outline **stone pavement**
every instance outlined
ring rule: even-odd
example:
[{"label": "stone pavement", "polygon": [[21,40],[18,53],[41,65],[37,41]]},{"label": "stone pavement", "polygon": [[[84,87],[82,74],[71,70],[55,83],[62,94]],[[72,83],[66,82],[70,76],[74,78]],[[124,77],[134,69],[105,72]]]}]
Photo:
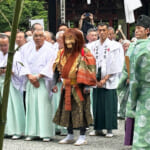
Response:
[{"label": "stone pavement", "polygon": [[[124,139],[124,121],[120,121],[119,119],[119,129],[114,131],[114,135],[116,135],[112,138],[108,138],[97,136],[87,136],[87,138],[88,144],[83,146],[75,146],[70,144],[66,145],[58,144],[57,142],[61,139],[65,137],[61,136],[57,136],[53,138],[53,141],[49,142],[36,141],[32,141],[28,142],[29,141],[24,141],[23,139],[14,141],[9,139],[5,139],[4,141],[4,145],[3,150],[131,150],[131,147],[128,147],[123,145]],[[77,138],[79,133],[78,131],[75,131],[75,137]],[[88,134],[91,130],[91,129],[86,133]]]}]

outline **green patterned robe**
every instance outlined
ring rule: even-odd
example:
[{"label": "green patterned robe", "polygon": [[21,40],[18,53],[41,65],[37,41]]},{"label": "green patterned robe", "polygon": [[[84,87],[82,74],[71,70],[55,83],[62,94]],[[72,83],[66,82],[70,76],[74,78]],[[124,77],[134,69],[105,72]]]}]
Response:
[{"label": "green patterned robe", "polygon": [[129,104],[130,104],[128,108],[129,109],[128,114],[129,117],[133,117],[135,118],[134,135],[133,141],[133,145],[132,149],[135,150],[150,150],[150,91],[150,43],[150,39],[145,39],[147,40],[138,40],[134,46],[134,50],[132,52],[130,59],[130,85]]},{"label": "green patterned robe", "polygon": [[[120,107],[119,112],[120,117],[124,117],[123,118],[127,116],[127,117],[131,117],[132,119],[132,115],[131,115],[132,113],[130,107],[130,102],[128,102],[129,90],[129,84],[127,84],[128,75],[126,65],[125,63],[124,66],[120,80],[118,85],[117,92],[118,98],[120,103]],[[131,43],[128,50],[126,54],[126,56],[129,56],[129,59],[131,55],[135,45],[135,41],[134,43]],[[129,106],[129,110],[128,108]]]}]

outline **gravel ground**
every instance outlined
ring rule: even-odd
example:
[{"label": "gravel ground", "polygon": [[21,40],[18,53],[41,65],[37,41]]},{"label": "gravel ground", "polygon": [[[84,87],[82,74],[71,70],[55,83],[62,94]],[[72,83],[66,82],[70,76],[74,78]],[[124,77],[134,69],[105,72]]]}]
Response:
[{"label": "gravel ground", "polygon": [[[131,147],[128,147],[123,145],[124,139],[124,121],[120,120],[122,121],[118,121],[119,127],[119,129],[118,130],[114,130],[114,137],[112,138],[108,138],[97,136],[87,136],[87,137],[88,144],[83,146],[75,146],[70,144],[66,145],[58,144],[58,141],[65,137],[59,136],[55,136],[53,139],[53,141],[47,142],[43,142],[39,140],[35,141],[29,141],[31,142],[25,141],[24,140],[24,139],[14,141],[9,139],[5,139],[4,142],[3,150],[131,150]],[[77,138],[79,133],[78,131],[75,131],[75,138]],[[87,135],[92,130],[92,126],[87,132]]]}]

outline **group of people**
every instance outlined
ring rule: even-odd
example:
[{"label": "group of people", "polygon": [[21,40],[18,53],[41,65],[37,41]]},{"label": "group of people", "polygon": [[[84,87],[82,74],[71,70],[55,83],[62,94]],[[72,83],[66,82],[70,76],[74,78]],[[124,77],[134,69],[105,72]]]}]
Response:
[{"label": "group of people", "polygon": [[[117,117],[126,118],[125,145],[133,145],[133,149],[137,150],[142,148],[146,150],[150,149],[149,134],[149,120],[148,116],[150,109],[149,96],[148,92],[149,88],[149,57],[150,41],[148,37],[150,26],[150,18],[142,14],[137,20],[135,32],[136,41],[132,42],[128,40],[117,42],[115,38],[115,32],[113,28],[102,22],[98,24],[97,28],[90,28],[85,35],[82,31],[82,21],[88,15],[83,13],[79,22],[79,28],[68,28],[65,24],[61,24],[56,35],[56,43],[52,33],[43,30],[42,26],[37,23],[32,26],[32,30],[25,33],[19,31],[16,36],[16,45],[19,49],[14,56],[8,104],[7,119],[5,131],[5,136],[12,136],[12,139],[18,139],[25,135],[25,140],[29,141],[39,137],[45,141],[49,141],[58,133],[68,135],[58,143],[65,144],[74,143],[74,145],[80,145],[87,144],[86,137],[86,130],[88,126],[93,125],[95,129],[88,135],[97,135],[104,136],[109,138],[113,137],[112,129],[117,129]],[[0,35],[0,91],[3,92],[3,87],[7,62],[9,46],[9,38],[5,33]],[[73,133],[73,129],[80,129],[80,137],[75,141]],[[89,14],[91,21],[93,16]],[[121,106],[118,111],[118,104]],[[104,130],[108,131],[105,134]],[[86,44],[84,38],[86,38]],[[118,103],[118,98],[120,103]]]}]

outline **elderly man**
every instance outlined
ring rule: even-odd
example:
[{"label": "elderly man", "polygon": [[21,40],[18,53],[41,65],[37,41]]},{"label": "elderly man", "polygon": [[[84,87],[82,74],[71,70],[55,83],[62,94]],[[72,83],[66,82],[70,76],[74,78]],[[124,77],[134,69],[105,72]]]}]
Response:
[{"label": "elderly man", "polygon": [[32,43],[33,39],[33,33],[35,30],[39,30],[43,31],[44,30],[42,25],[40,23],[36,23],[32,25],[31,28],[31,32],[30,30],[26,32],[26,38],[27,42],[30,42],[31,41]]},{"label": "elderly man", "polygon": [[40,23],[36,23],[32,25],[31,29],[32,33],[36,30],[41,30],[42,32],[43,28],[42,25]]},{"label": "elderly man", "polygon": [[[42,25],[38,23],[36,23],[32,25],[31,30],[33,34],[34,32],[35,31],[44,31]],[[52,49],[53,48],[54,48],[53,44],[46,40],[46,36],[45,38],[45,44]],[[31,40],[31,44],[35,45],[34,44],[34,40]]]},{"label": "elderly man", "polygon": [[[20,79],[18,75],[18,69],[16,65],[16,60],[14,55],[14,59],[12,71],[13,71],[11,80],[10,85],[9,96],[8,103],[7,116],[7,120],[5,130],[5,135],[13,136],[12,137],[12,139],[19,139],[23,134],[24,136],[25,122],[25,115],[23,105],[23,99],[21,94],[19,90],[20,84],[21,84]],[[7,62],[9,45],[9,40],[8,36],[4,35],[0,35],[0,50],[1,48],[0,55],[0,88],[1,96],[3,93],[3,88],[5,76]],[[0,100],[1,102],[1,97]]]},{"label": "elderly man", "polygon": [[56,40],[58,45],[57,46],[57,50],[64,48],[63,37],[64,31],[60,31],[56,33]]},{"label": "elderly man", "polygon": [[122,44],[124,51],[124,53],[125,55],[129,47],[131,42],[128,40],[123,40]]},{"label": "elderly man", "polygon": [[[56,54],[61,50],[64,48],[64,44],[63,39],[64,31],[60,31],[56,33],[56,38],[57,42],[55,44],[55,50]],[[53,93],[53,100],[55,104],[55,111],[56,111],[59,105],[60,97],[61,96],[62,82],[60,79],[59,82],[57,84],[58,91],[57,93]],[[67,131],[65,128],[58,125],[55,125],[56,133],[56,134],[65,135],[66,135]]]},{"label": "elderly man", "polygon": [[111,40],[115,40],[116,38],[115,32],[113,27],[108,27],[108,38]]},{"label": "elderly man", "polygon": [[40,30],[35,30],[33,34],[33,39],[34,44],[30,45],[30,42],[24,45],[21,49],[21,53],[23,66],[21,72],[21,76],[25,76],[26,78],[25,86],[26,88],[26,125],[25,130],[26,140],[28,141],[33,139],[37,137],[43,138],[43,141],[50,141],[50,138],[55,135],[54,124],[52,123],[53,111],[53,102],[51,101],[49,96],[51,89],[50,85],[48,85],[48,83],[50,84],[52,79],[53,74],[52,67],[55,57],[51,48],[47,46],[44,35],[44,31]]},{"label": "elderly man", "polygon": [[57,53],[60,49],[64,48],[63,37],[64,31],[58,31],[56,34],[56,42],[53,46],[53,47],[55,51],[56,56],[57,54]]},{"label": "elderly man", "polygon": [[[90,47],[94,41],[98,40],[98,33],[96,29],[95,28],[91,28],[87,31],[87,35],[86,38],[88,42],[86,43],[86,47]],[[93,88],[89,88],[90,92],[91,107],[91,112],[93,115]]]},{"label": "elderly man", "polygon": [[45,38],[46,41],[52,43],[50,44],[55,44],[55,37],[53,33],[48,31],[46,31],[44,32]]},{"label": "elderly man", "polygon": [[18,32],[16,36],[16,44],[17,44],[19,48],[25,44],[26,42],[25,36],[24,32]]},{"label": "elderly man", "polygon": [[95,57],[96,58],[97,72],[97,86],[93,91],[93,99],[94,99],[93,103],[93,107],[94,113],[93,111],[94,117],[94,128],[97,132],[91,132],[90,135],[94,135],[99,133],[100,135],[104,135],[102,131],[104,129],[108,130],[107,131],[106,137],[111,137],[113,136],[112,131],[112,129],[117,129],[117,99],[116,90],[118,82],[118,75],[122,70],[122,64],[124,63],[120,63],[120,46],[119,46],[113,42],[108,39],[108,28],[107,24],[101,22],[98,26],[98,30],[100,39],[94,42],[93,43],[91,47],[89,48]]},{"label": "elderly man", "polygon": [[92,28],[88,30],[87,33],[86,39],[88,40],[88,43],[90,43],[97,40],[98,38],[98,34],[96,29]]}]

